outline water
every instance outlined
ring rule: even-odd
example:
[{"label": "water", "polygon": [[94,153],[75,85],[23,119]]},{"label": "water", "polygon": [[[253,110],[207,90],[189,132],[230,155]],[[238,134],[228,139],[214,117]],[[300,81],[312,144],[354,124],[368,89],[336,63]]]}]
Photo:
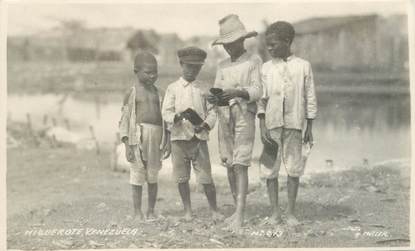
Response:
[{"label": "water", "polygon": [[[350,168],[362,165],[365,159],[371,164],[393,159],[410,159],[410,100],[409,95],[355,95],[324,93],[319,93],[319,111],[318,116],[313,125],[313,130],[315,143],[308,160],[306,174],[323,171]],[[92,94],[86,98],[53,94],[23,95],[12,94],[8,96],[8,118],[14,121],[26,122],[26,113],[31,113],[32,123],[35,128],[42,127],[44,115],[48,115],[50,123],[52,117],[56,118],[58,125],[64,126],[63,119],[69,119],[73,131],[85,137],[90,137],[89,126],[93,126],[97,137],[101,145],[109,147],[114,143],[121,111],[121,94],[102,95]],[[209,145],[215,173],[225,175],[225,169],[218,166],[219,160],[217,149],[217,132],[215,127],[211,134]],[[254,156],[259,156],[262,146],[257,133]],[[333,165],[326,164],[332,161]]]}]

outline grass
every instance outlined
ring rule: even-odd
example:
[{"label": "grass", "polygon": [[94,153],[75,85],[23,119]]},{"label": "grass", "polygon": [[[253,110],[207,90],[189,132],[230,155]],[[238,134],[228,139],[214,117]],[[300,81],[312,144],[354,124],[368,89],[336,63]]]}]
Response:
[{"label": "grass", "polygon": [[[226,224],[222,222],[213,222],[210,218],[207,204],[203,191],[196,191],[196,186],[192,186],[192,205],[196,218],[191,222],[181,222],[182,208],[176,185],[172,180],[170,173],[160,176],[158,199],[156,211],[163,216],[157,220],[139,223],[132,220],[131,192],[128,183],[128,173],[112,172],[109,166],[109,152],[104,152],[98,155],[93,151],[81,151],[70,145],[52,148],[45,144],[37,146],[28,139],[25,126],[13,126],[7,131],[22,143],[19,147],[7,150],[7,246],[11,249],[39,249],[44,250],[65,249],[118,248],[226,248],[325,247],[359,247],[408,246],[408,241],[390,241],[390,239],[409,239],[409,175],[403,178],[392,164],[385,164],[376,168],[357,168],[343,172],[319,174],[311,177],[306,183],[302,182],[297,201],[297,214],[303,224],[296,229],[288,228],[285,223],[278,225],[262,225],[262,220],[269,216],[270,208],[264,186],[255,186],[255,180],[250,180],[250,192],[247,197],[246,226],[244,234],[236,235],[224,230]],[[29,236],[24,233],[31,230],[63,229],[113,229],[138,228],[138,235],[88,235],[56,236]],[[214,173],[219,209],[225,216],[230,216],[234,210],[226,179]],[[280,185],[280,205],[284,213],[287,204],[286,193],[286,186]],[[387,233],[389,237],[369,235],[380,231]],[[144,186],[144,209],[146,208],[147,192]],[[280,232],[281,236],[267,235],[268,231],[272,233]],[[361,229],[361,235],[357,236],[353,229]],[[286,183],[280,178],[281,185]],[[376,186],[380,191],[371,189]]]}]

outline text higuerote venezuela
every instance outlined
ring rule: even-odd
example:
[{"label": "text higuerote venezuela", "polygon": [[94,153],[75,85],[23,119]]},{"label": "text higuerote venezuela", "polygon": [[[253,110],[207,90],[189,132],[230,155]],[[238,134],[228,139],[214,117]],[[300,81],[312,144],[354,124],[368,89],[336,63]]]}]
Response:
[{"label": "text higuerote venezuela", "polygon": [[66,229],[38,229],[26,230],[23,235],[32,236],[64,236],[85,235],[129,235],[136,236],[139,232],[137,228],[105,228],[101,229],[93,228],[70,228]]}]

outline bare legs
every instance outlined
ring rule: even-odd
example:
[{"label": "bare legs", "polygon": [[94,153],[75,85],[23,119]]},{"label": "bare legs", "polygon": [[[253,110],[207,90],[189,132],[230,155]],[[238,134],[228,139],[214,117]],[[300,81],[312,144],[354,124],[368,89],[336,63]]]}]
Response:
[{"label": "bare legs", "polygon": [[142,186],[136,185],[132,185],[132,193],[134,210],[134,214],[135,218],[139,220],[143,220],[144,218],[144,216],[141,210],[142,198]]},{"label": "bare legs", "polygon": [[278,178],[274,178],[272,179],[268,179],[266,180],[267,184],[267,189],[271,207],[272,213],[270,220],[270,223],[280,223],[281,220],[281,216],[278,203],[278,188],[279,190]]},{"label": "bare legs", "polygon": [[237,199],[237,187],[236,183],[237,177],[236,171],[234,167],[234,166],[227,168],[227,175],[230,187],[231,192],[234,202],[235,206],[236,205]]},{"label": "bare legs", "polygon": [[[132,193],[134,212],[135,218],[139,220],[143,220],[144,219],[144,215],[142,212],[142,186],[138,185],[132,185]],[[148,183],[148,208],[146,216],[149,218],[155,217],[155,215],[154,210],[157,197],[158,185],[157,183]]]},{"label": "bare legs", "polygon": [[148,209],[146,215],[148,219],[152,218],[156,218],[156,216],[154,212],[155,204],[157,199],[158,185],[157,183],[148,183]]},{"label": "bare legs", "polygon": [[187,222],[188,221],[192,220],[192,214],[190,196],[190,191],[189,182],[187,181],[178,184],[178,187],[180,195],[184,208],[185,214],[184,218]]},{"label": "bare legs", "polygon": [[[299,177],[295,177],[287,176],[287,194],[288,198],[287,219],[287,224],[293,226],[300,224],[295,215],[295,205],[298,192],[299,182]],[[272,210],[271,222],[278,224],[281,220],[281,216],[278,204],[278,177],[273,179],[267,179],[267,184],[268,194]]]},{"label": "bare legs", "polygon": [[[236,209],[234,215],[230,216],[227,221],[230,225],[231,230],[236,231],[234,232],[239,232],[243,224],[244,220],[245,211],[246,203],[246,199],[248,187],[248,168],[247,166],[235,164],[232,168],[228,168],[228,179],[231,180],[229,177],[229,169],[233,169],[232,170],[236,177],[235,181],[236,181],[235,188],[236,186],[235,193],[237,194],[236,199]],[[231,192],[232,190],[232,184],[231,186]]]},{"label": "bare legs", "polygon": [[298,193],[299,181],[299,177],[294,177],[288,176],[287,179],[287,189],[288,199],[287,220],[287,224],[290,225],[297,225],[300,223],[299,222],[295,216],[295,206],[296,198]]}]

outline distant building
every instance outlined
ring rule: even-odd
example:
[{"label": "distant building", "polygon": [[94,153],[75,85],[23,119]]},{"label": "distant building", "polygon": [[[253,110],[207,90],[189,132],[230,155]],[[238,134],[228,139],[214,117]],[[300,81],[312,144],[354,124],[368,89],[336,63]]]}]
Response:
[{"label": "distant building", "polygon": [[54,29],[29,36],[8,37],[8,60],[40,61],[44,60],[53,61],[111,61],[130,60],[129,52],[126,46],[126,42],[135,30],[131,28],[96,28],[90,29],[66,30],[59,27]]},{"label": "distant building", "polygon": [[177,54],[177,50],[183,47],[184,46],[184,42],[180,39],[176,33],[171,33],[167,34],[163,34],[161,37],[158,47],[159,52],[157,56],[160,65],[161,65],[174,68],[179,67],[178,62]]},{"label": "distant building", "polygon": [[65,46],[67,50],[67,58],[71,61],[126,61],[130,59],[130,53],[126,45],[127,41],[132,35],[134,33],[135,29],[127,27],[128,28],[102,28],[84,29],[80,30],[68,37]]},{"label": "distant building", "polygon": [[408,64],[408,50],[407,21],[406,16],[393,16],[386,18],[375,15],[368,15],[366,16],[356,16],[336,17],[314,18],[305,20],[294,24],[296,35],[293,45],[293,49],[296,54],[312,62],[315,69],[322,70],[342,70],[361,71],[374,70],[397,71],[405,70]]},{"label": "distant building", "polygon": [[65,40],[61,31],[57,29],[52,29],[52,30],[45,32],[40,33],[34,36],[15,36],[7,38],[7,58],[12,61],[16,60],[20,61],[39,60],[59,61],[66,57],[66,50],[64,46]]}]

